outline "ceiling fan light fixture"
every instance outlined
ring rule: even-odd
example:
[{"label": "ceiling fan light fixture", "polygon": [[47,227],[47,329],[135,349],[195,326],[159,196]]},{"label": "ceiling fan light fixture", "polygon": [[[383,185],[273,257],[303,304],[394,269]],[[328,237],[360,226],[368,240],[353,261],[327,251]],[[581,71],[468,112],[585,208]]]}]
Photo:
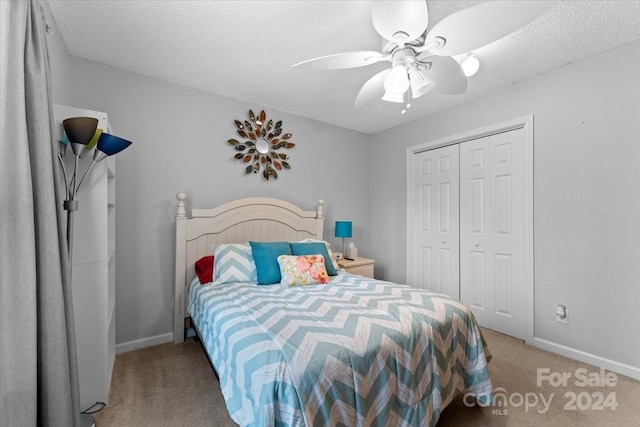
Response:
[{"label": "ceiling fan light fixture", "polygon": [[392,92],[385,91],[385,93],[381,99],[384,101],[398,103],[404,103],[404,93],[390,93]]},{"label": "ceiling fan light fixture", "polygon": [[427,77],[420,71],[416,67],[412,67],[409,69],[410,85],[413,99],[418,98],[429,92],[435,86],[435,82]]},{"label": "ceiling fan light fixture", "polygon": [[470,77],[474,75],[478,72],[479,68],[479,61],[473,54],[469,54],[463,61],[461,64],[461,67],[466,77]]},{"label": "ceiling fan light fixture", "polygon": [[409,89],[410,85],[409,78],[407,74],[406,68],[402,65],[395,65],[392,69],[390,75],[385,79],[384,86],[385,92],[395,94],[403,94]]}]

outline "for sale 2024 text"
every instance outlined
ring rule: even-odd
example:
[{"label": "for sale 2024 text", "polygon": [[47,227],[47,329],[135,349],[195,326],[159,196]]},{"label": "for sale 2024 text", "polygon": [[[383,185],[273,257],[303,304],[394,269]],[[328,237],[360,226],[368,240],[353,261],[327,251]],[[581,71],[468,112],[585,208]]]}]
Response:
[{"label": "for sale 2024 text", "polygon": [[602,368],[596,372],[590,371],[585,368],[579,368],[573,372],[553,372],[547,368],[537,368],[537,386],[540,387],[546,383],[553,387],[567,387],[571,386],[586,389],[579,391],[568,391],[563,394],[566,399],[564,410],[615,410],[618,405],[615,391],[604,392],[600,390],[588,391],[588,389],[599,388],[612,388],[616,387],[618,380],[617,375],[612,372],[607,372]]}]

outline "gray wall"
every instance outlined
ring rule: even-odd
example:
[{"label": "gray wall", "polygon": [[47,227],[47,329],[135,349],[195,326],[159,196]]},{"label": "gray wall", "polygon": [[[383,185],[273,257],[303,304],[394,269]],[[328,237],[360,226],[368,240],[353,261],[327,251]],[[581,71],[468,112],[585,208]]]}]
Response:
[{"label": "gray wall", "polygon": [[[64,65],[67,81],[59,84],[74,88],[63,95],[67,105],[107,112],[116,134],[134,142],[131,147],[117,156],[116,177],[116,298],[117,344],[172,332],[175,234],[174,225],[177,191],[186,191],[188,207],[214,207],[221,203],[241,197],[263,196],[280,198],[310,210],[315,209],[318,199],[325,199],[325,238],[338,249],[342,241],[333,237],[334,220],[353,220],[354,240],[363,256],[370,255],[370,204],[368,139],[366,135],[252,104],[218,96],[92,62],[58,55],[54,63]],[[281,172],[277,181],[264,182],[260,175],[244,176],[244,164],[232,158],[235,152],[225,141],[236,136],[233,119],[247,119],[249,109],[266,111],[268,119],[283,120],[283,131],[292,133],[296,146],[289,150],[291,170]],[[59,69],[54,68],[55,82],[60,80]]]},{"label": "gray wall", "polygon": [[[640,41],[517,84],[453,108],[371,137],[265,108],[270,117],[281,119],[298,144],[291,152],[293,170],[282,173],[278,182],[262,183],[257,176],[245,177],[224,141],[233,136],[233,119],[244,117],[248,109],[263,108],[70,57],[54,31],[50,45],[55,102],[108,112],[117,134],[135,141],[133,146],[118,156],[117,199],[117,343],[171,332],[175,191],[187,191],[189,206],[213,206],[238,197],[272,195],[312,209],[320,196],[326,200],[327,216],[325,238],[336,245],[332,236],[334,219],[353,219],[355,238],[362,255],[376,258],[376,276],[400,282],[405,281],[406,233],[406,147],[531,114],[534,118],[534,163],[535,337],[640,368],[639,310],[640,242],[640,59]],[[570,311],[570,324],[564,325],[554,321],[555,304],[566,304]]]},{"label": "gray wall", "polygon": [[[534,115],[534,247],[535,269],[535,337],[640,368],[639,310],[640,290],[640,130],[640,41],[625,46],[514,85],[439,113],[375,135],[371,139],[371,171],[385,171],[385,174],[370,174],[371,187],[373,252],[379,277],[403,283],[406,276],[406,147],[532,114]],[[569,310],[569,324],[555,322],[555,304],[565,304]]]}]

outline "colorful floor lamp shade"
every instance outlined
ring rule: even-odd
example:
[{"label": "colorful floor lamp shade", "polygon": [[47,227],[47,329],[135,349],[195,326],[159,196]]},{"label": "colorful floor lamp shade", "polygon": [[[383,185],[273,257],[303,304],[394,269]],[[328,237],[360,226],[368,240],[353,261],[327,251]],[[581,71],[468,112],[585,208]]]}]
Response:
[{"label": "colorful floor lamp shade", "polygon": [[335,237],[342,238],[342,252],[344,255],[344,238],[352,238],[352,221],[335,221]]},{"label": "colorful floor lamp shade", "polygon": [[87,147],[95,134],[97,129],[98,121],[96,118],[88,117],[76,117],[64,120],[63,125],[69,142],[73,151],[74,155],[82,157],[87,150]]},{"label": "colorful floor lamp shade", "polygon": [[[63,138],[63,143],[67,141],[71,147],[75,158],[73,174],[69,178],[65,168],[62,153],[58,155],[64,175],[67,192],[67,199],[65,202],[65,209],[69,211],[73,210],[77,210],[77,202],[75,199],[76,194],[85,178],[94,165],[96,163],[127,148],[132,142],[104,132],[97,128],[98,120],[92,117],[74,117],[63,120],[63,126],[67,139]],[[79,181],[77,179],[78,160],[96,146],[93,157],[93,160]]]},{"label": "colorful floor lamp shade", "polygon": [[107,133],[102,133],[99,138],[97,143],[97,147],[94,156],[94,161],[98,162],[99,161],[105,158],[116,154],[130,146],[132,142]]}]

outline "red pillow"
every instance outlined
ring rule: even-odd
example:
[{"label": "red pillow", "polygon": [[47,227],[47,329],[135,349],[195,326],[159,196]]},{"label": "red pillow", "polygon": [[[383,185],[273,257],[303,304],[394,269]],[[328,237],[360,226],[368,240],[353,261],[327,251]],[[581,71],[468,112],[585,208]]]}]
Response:
[{"label": "red pillow", "polygon": [[211,255],[200,258],[195,264],[195,271],[201,284],[209,283],[213,281],[213,273],[214,257],[215,256]]}]

